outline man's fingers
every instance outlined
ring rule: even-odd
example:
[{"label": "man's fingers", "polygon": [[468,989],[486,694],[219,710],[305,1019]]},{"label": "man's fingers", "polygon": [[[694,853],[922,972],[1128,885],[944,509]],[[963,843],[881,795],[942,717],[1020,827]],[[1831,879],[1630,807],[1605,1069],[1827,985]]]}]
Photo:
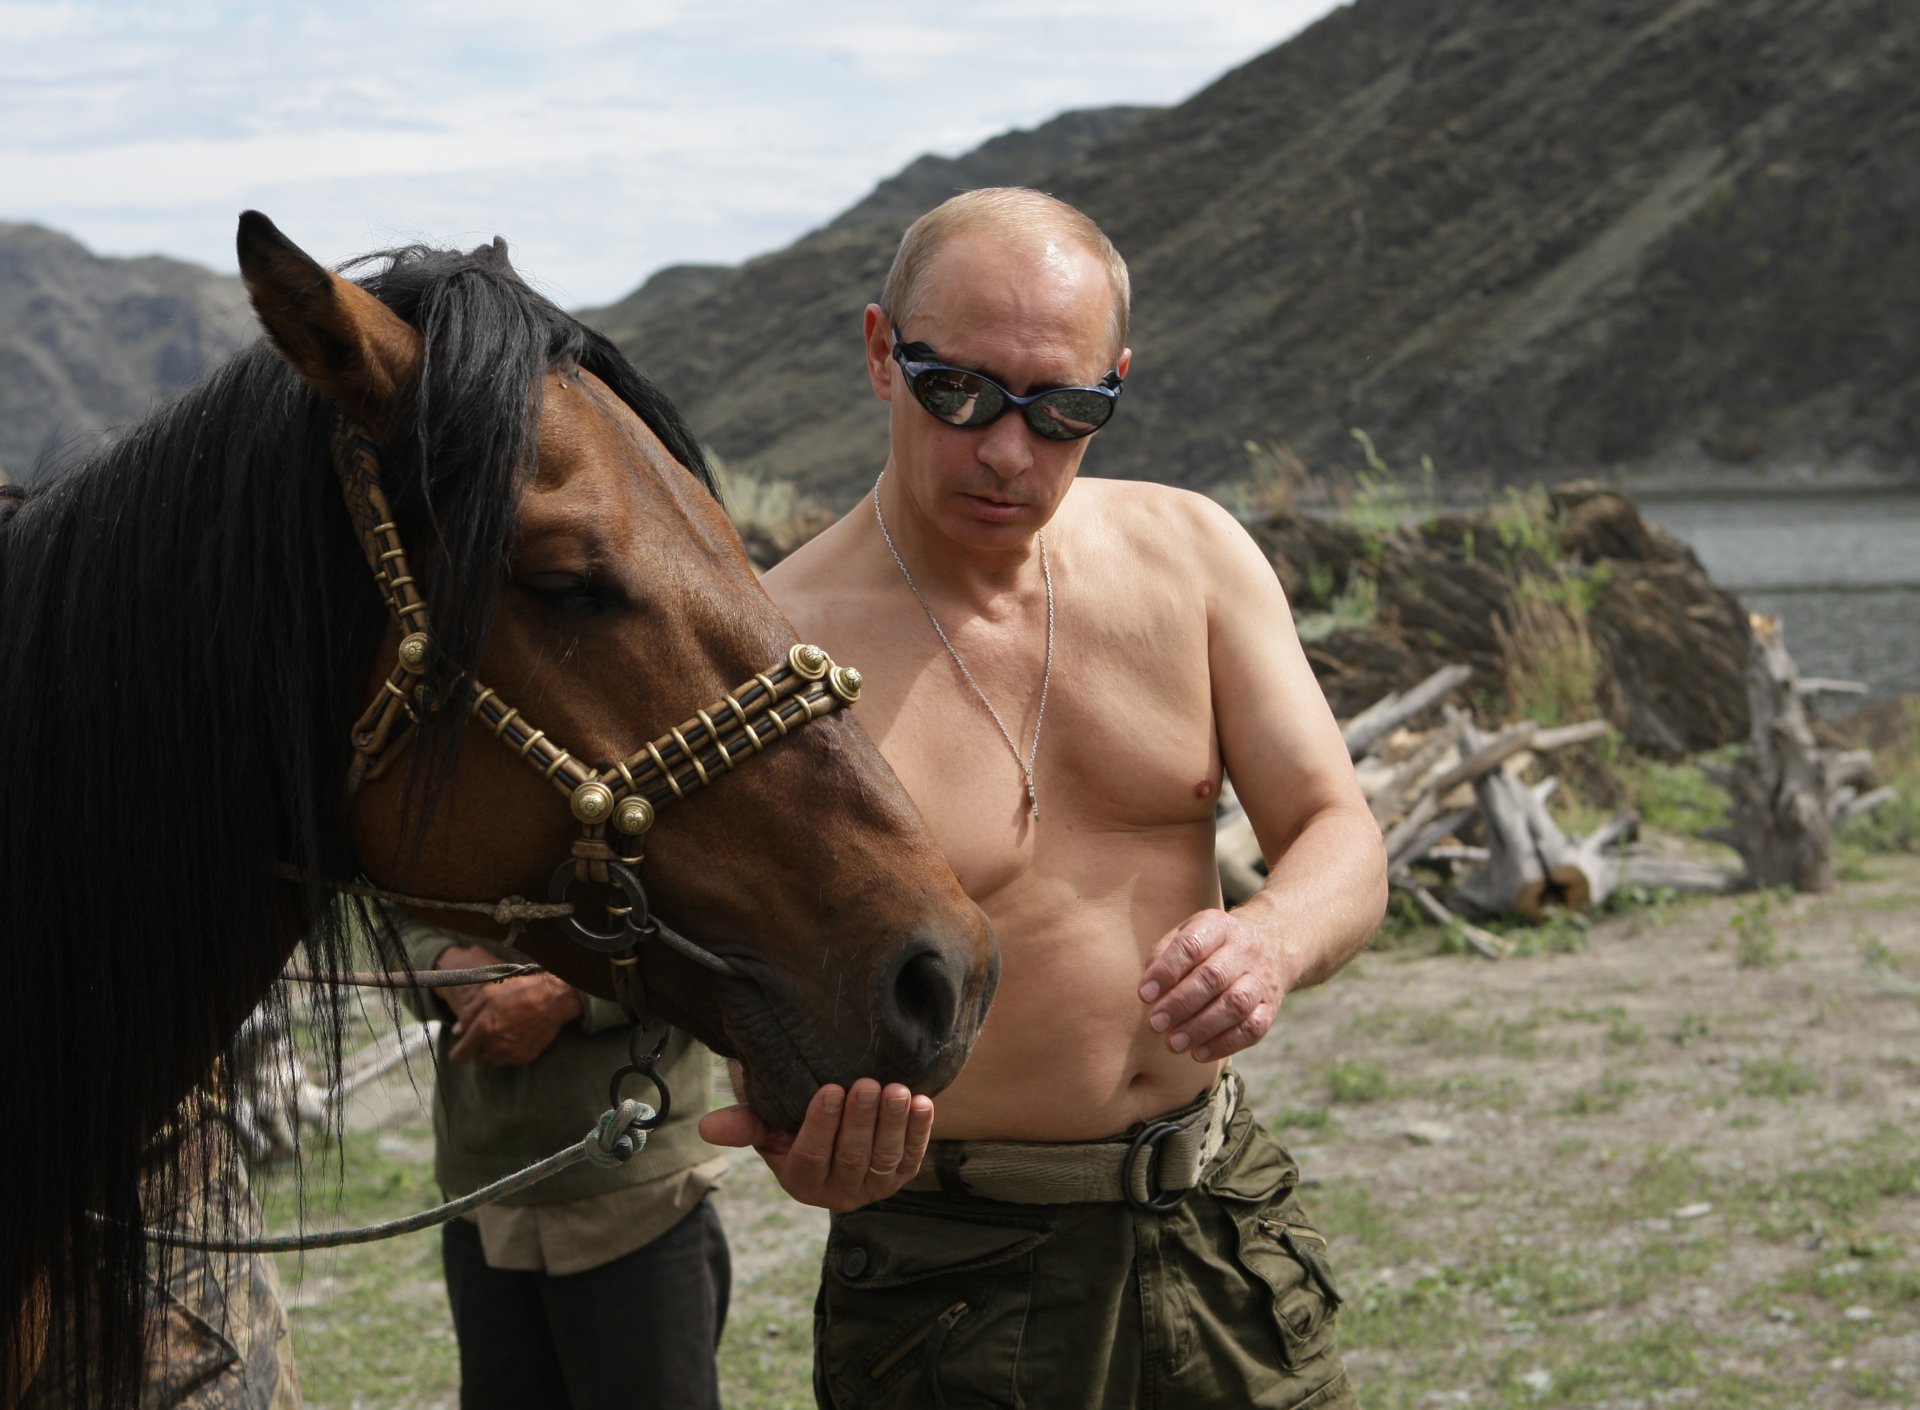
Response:
[{"label": "man's fingers", "polygon": [[1216,913],[1204,912],[1189,919],[1162,938],[1143,974],[1139,995],[1143,1002],[1153,1004],[1178,986],[1190,972],[1218,950],[1224,939],[1224,932],[1210,921]]},{"label": "man's fingers", "polygon": [[912,1094],[903,1084],[890,1084],[880,1094],[880,1111],[867,1164],[867,1175],[878,1180],[889,1180],[901,1169],[906,1161],[912,1120]]},{"label": "man's fingers", "polygon": [[846,1103],[847,1091],[836,1084],[827,1084],[816,1092],[781,1166],[782,1183],[792,1192],[812,1190],[826,1185],[831,1175],[836,1144]]},{"label": "man's fingers", "polygon": [[902,1180],[909,1179],[919,1172],[929,1148],[934,1122],[935,1108],[931,1098],[923,1095],[911,1096],[903,1148],[903,1160],[900,1168]]},{"label": "man's fingers", "polygon": [[870,1078],[857,1079],[849,1091],[845,1117],[841,1125],[834,1155],[834,1174],[839,1183],[853,1185],[863,1181],[873,1162],[876,1129],[879,1125],[882,1088],[878,1082]]},{"label": "man's fingers", "polygon": [[1277,1005],[1264,1000],[1247,1004],[1227,1001],[1237,996],[1238,986],[1215,1004],[1210,1006],[1174,1036],[1187,1039],[1186,1046],[1197,1060],[1206,1061],[1227,1056],[1251,1046],[1265,1036],[1270,1027]]},{"label": "man's fingers", "polygon": [[1222,945],[1216,948],[1180,980],[1150,1011],[1147,1022],[1154,1031],[1171,1036],[1191,1026],[1192,1020],[1235,988],[1251,982],[1243,963],[1230,947]]}]

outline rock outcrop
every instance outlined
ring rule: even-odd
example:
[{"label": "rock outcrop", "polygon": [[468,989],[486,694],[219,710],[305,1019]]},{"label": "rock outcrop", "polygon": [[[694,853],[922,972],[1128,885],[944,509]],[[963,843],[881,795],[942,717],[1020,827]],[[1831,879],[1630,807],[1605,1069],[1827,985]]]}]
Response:
[{"label": "rock outcrop", "polygon": [[[1305,515],[1280,516],[1252,526],[1302,618],[1307,655],[1336,714],[1345,718],[1455,662],[1472,668],[1467,690],[1494,704],[1497,717],[1513,702],[1517,637],[1526,603],[1543,595],[1568,614],[1569,631],[1583,632],[1592,645],[1592,699],[1626,740],[1645,753],[1671,758],[1745,739],[1750,725],[1745,679],[1749,653],[1748,617],[1736,599],[1715,586],[1689,548],[1643,519],[1628,499],[1590,481],[1556,487],[1542,507],[1541,521],[1529,528],[1523,510],[1504,523],[1500,512],[1429,516],[1376,538],[1348,524]],[[1340,625],[1340,602],[1372,601],[1371,621]],[[1356,578],[1371,580],[1371,592],[1355,593]]]}]

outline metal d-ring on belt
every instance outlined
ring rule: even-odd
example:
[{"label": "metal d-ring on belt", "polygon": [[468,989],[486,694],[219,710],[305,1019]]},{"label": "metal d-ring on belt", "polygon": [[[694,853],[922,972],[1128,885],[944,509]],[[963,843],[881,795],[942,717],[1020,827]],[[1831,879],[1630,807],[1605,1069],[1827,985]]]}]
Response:
[{"label": "metal d-ring on belt", "polygon": [[[734,965],[653,916],[638,871],[658,809],[731,770],[795,730],[860,698],[860,672],[837,664],[818,646],[796,643],[783,658],[626,758],[598,769],[588,767],[480,682],[468,676],[459,685],[470,714],[565,797],[580,831],[549,885],[549,902],[569,906],[577,886],[600,887],[609,926],[595,929],[574,905],[566,915],[577,943],[609,957],[614,989],[636,1031],[629,1063],[612,1078],[612,1105],[618,1106],[621,1079],[636,1073],[646,1076],[660,1092],[659,1111],[645,1124],[648,1130],[666,1117],[671,1098],[655,1067],[666,1037],[648,1054],[638,1047],[645,1006],[639,974],[640,945],[653,939],[722,977],[739,975]],[[416,583],[383,487],[376,447],[365,429],[342,416],[336,421],[331,450],[344,498],[379,590],[401,635],[394,668],[351,732],[355,754],[346,796],[383,773],[407,738],[407,728],[438,707],[423,682],[433,654],[427,605]],[[427,898],[407,898],[413,904],[433,906]]]}]

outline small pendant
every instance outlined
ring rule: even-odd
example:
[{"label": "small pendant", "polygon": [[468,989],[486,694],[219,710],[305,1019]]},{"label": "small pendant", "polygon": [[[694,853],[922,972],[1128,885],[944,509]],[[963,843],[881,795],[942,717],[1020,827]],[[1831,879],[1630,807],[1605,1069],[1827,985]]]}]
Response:
[{"label": "small pendant", "polygon": [[1040,816],[1037,800],[1037,793],[1033,776],[1029,771],[1026,776],[1026,787],[1029,797],[1031,816],[1036,822]]}]

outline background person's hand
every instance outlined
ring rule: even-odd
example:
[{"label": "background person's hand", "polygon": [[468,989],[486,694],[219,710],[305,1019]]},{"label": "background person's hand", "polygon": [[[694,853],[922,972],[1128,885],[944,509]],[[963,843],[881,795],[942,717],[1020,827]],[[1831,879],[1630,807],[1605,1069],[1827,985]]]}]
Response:
[{"label": "background person's hand", "polygon": [[882,1085],[871,1078],[859,1078],[849,1090],[830,1083],[816,1091],[798,1132],[775,1131],[743,1104],[710,1111],[700,1122],[700,1135],[712,1145],[754,1148],[792,1199],[805,1204],[842,1212],[894,1195],[919,1172],[930,1142],[935,1108],[930,1097],[914,1094],[903,1084]]},{"label": "background person's hand", "polygon": [[[455,1015],[453,1030],[457,1040],[448,1052],[449,1059],[507,1066],[527,1065],[545,1051],[566,1024],[579,1017],[582,1011],[578,993],[554,975],[529,975],[490,983],[454,987],[435,991]],[[499,963],[498,957],[484,948],[454,946],[443,952],[436,962],[436,969],[474,968]]]},{"label": "background person's hand", "polygon": [[1248,1048],[1266,1035],[1292,983],[1272,939],[1236,915],[1210,908],[1188,918],[1158,941],[1143,974],[1139,997],[1149,1006],[1148,1025],[1163,1035],[1170,1052],[1190,1052],[1197,1061],[1213,1061]]}]

